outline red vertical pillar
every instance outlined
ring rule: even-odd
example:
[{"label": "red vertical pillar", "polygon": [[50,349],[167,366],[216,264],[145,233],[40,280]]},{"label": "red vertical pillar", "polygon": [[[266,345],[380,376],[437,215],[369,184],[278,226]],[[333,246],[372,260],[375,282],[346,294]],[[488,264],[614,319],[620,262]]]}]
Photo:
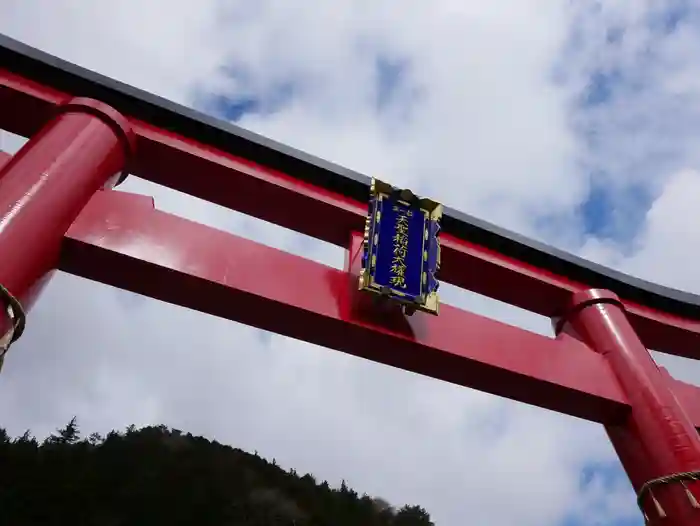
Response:
[{"label": "red vertical pillar", "polygon": [[[76,98],[59,107],[57,115],[0,168],[0,280],[0,284],[10,295],[0,294],[3,303],[18,301],[23,310],[27,310],[57,265],[62,241],[65,233],[89,200],[101,187],[111,187],[124,172],[126,162],[134,145],[134,135],[127,120],[111,107],[93,100]],[[0,334],[8,334],[14,324],[3,310],[0,314]]]},{"label": "red vertical pillar", "polygon": [[700,524],[700,489],[694,480],[700,467],[700,438],[675,396],[669,388],[659,368],[632,328],[625,314],[623,305],[615,294],[602,290],[593,289],[574,294],[566,314],[558,324],[558,328],[580,339],[607,358],[627,396],[631,409],[624,421],[606,427],[609,436],[639,498],[640,505],[649,525],[688,526]]}]

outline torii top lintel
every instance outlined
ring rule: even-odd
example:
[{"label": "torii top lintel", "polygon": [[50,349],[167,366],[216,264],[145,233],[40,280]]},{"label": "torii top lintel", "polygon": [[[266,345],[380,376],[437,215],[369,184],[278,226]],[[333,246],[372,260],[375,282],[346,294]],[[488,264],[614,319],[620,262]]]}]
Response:
[{"label": "torii top lintel", "polygon": [[[0,128],[28,137],[37,130],[55,105],[68,95],[98,98],[132,119],[139,138],[139,146],[130,172],[144,178],[345,247],[352,231],[361,231],[369,195],[370,178],[276,142],[242,128],[127,85],[42,52],[6,36],[0,34],[0,107],[10,107],[17,111],[0,113]],[[585,260],[446,207],[443,217],[443,264],[440,279],[552,318],[571,292],[589,287],[610,289],[624,300],[632,323],[648,348],[694,358],[700,358],[693,348],[700,342],[700,296],[647,282]],[[306,206],[307,211],[294,218],[280,209],[281,203]],[[187,179],[170,169],[176,162],[192,168]],[[235,173],[246,174],[246,181],[235,177]],[[325,221],[317,221],[319,212]]]}]

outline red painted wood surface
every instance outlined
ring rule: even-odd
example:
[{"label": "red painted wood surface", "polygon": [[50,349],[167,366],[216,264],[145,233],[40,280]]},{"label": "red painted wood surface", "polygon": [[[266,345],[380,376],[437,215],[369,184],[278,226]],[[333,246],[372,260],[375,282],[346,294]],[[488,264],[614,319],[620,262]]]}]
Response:
[{"label": "red painted wood surface", "polygon": [[[598,422],[613,423],[623,418],[629,405],[605,359],[574,338],[564,335],[556,339],[539,335],[444,304],[438,317],[416,313],[408,326],[388,328],[352,312],[356,285],[355,275],[154,209],[152,198],[121,192],[99,191],[68,231],[59,267],[65,271],[137,293],[338,350],[428,376]],[[669,378],[695,424],[700,429],[700,389]],[[357,236],[349,253],[359,248]]]},{"label": "red painted wood surface", "polygon": [[[64,235],[86,204],[99,188],[113,184],[121,172],[131,149],[131,132],[127,121],[112,109],[102,103],[85,99],[73,99],[60,107],[53,118],[0,169],[0,252],[5,256],[0,259],[0,282],[28,310],[56,266]],[[9,327],[7,317],[2,316],[2,334]]]},{"label": "red painted wood surface", "polygon": [[[247,161],[138,121],[131,120],[137,136],[137,154],[131,173],[169,187],[344,247],[352,232],[362,230],[367,205],[296,180],[286,175],[254,165]],[[473,243],[444,235],[441,280],[545,316],[558,315],[573,291],[586,290],[587,286],[523,263]],[[56,105],[70,96],[52,88],[43,86],[0,69],[0,107],[12,107],[13,112],[0,112],[0,127],[24,136],[32,135],[50,115]],[[625,302],[630,321],[647,348],[692,358],[700,358],[700,322],[668,314]]]},{"label": "red painted wood surface", "polygon": [[[624,308],[618,297],[608,291],[594,289],[575,294],[571,299],[569,311],[564,319],[563,332],[579,338],[606,359],[625,394],[631,410],[624,419],[608,426],[608,434],[637,493],[641,494],[644,484],[651,480],[676,474],[700,471],[700,440],[696,429],[674,393],[666,372],[659,368],[632,328],[624,312]],[[643,494],[641,503],[650,526],[666,524],[677,526],[694,526],[700,522],[700,509],[694,506],[700,496],[700,483],[688,479],[684,484],[680,482],[662,484]]]},{"label": "red painted wood surface", "polygon": [[604,359],[573,338],[549,338],[444,304],[438,317],[418,313],[409,319],[410,325],[388,328],[353,314],[350,308],[357,281],[352,274],[154,209],[151,198],[115,191],[104,191],[97,194],[69,230],[60,263],[62,270],[144,295],[303,340],[454,383],[599,422],[614,421],[625,412],[627,404]]}]

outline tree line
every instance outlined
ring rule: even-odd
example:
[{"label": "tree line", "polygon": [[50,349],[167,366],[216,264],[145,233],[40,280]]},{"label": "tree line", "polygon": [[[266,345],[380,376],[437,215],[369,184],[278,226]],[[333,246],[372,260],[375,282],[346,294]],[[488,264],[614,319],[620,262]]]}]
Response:
[{"label": "tree line", "polygon": [[76,418],[40,443],[29,431],[14,439],[0,427],[0,524],[20,524],[24,526],[138,526],[142,525],[253,526],[434,526],[427,511],[418,505],[406,505],[396,509],[382,499],[359,494],[343,482],[339,488],[332,488],[326,481],[318,482],[312,474],[299,475],[295,470],[286,471],[259,456],[165,426],[127,427],[125,431],[112,431],[104,437],[96,433],[82,438]]}]

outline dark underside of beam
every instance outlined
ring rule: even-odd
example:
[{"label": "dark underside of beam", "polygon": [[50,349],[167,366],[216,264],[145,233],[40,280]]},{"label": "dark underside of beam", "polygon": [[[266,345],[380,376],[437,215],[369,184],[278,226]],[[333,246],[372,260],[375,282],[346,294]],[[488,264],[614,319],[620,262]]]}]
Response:
[{"label": "dark underside of beam", "polygon": [[[215,118],[137,89],[54,57],[0,34],[0,67],[34,81],[74,95],[92,97],[106,102],[125,114],[138,119],[237,156],[243,157],[263,166],[283,172],[297,179],[340,194],[361,202],[368,201],[370,179],[366,176],[322,160]],[[592,287],[610,289],[624,299],[661,311],[693,319],[700,319],[700,296],[647,282],[585,260],[454,210],[447,209],[443,221],[443,231],[457,237],[486,247],[523,262]]]}]

